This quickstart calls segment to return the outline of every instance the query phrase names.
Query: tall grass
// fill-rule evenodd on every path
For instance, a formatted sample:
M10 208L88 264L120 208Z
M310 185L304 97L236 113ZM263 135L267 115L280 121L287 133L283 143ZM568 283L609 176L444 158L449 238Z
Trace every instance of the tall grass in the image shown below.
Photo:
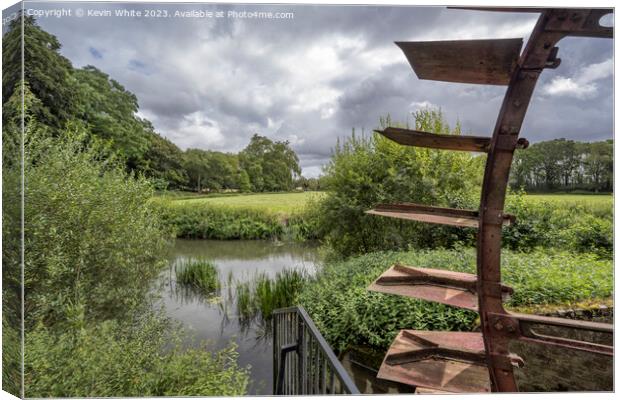
M206 292L215 292L219 287L219 280L218 271L215 265L211 262L207 260L190 258L179 262L175 267L176 278L177 282L183 285L190 286Z
M253 302L253 298L251 288L249 282L239 282L236 287L237 307L238 313L242 319L249 319L253 317L255 308Z
M266 273L262 272L256 275L251 282L246 282L238 283L236 288L237 304L237 309L241 318L248 319L259 317L264 321L269 321L275 309L292 306L296 303L298 295L301 291L308 280L308 276L304 271L286 269L277 273L274 278L269 277Z

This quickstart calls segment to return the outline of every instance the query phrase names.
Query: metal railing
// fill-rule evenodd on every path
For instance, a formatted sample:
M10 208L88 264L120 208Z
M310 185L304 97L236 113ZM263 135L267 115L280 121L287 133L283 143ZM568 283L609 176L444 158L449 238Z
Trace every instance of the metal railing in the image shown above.
M303 307L298 306L275 310L273 314L273 392L277 395L359 394L359 391Z

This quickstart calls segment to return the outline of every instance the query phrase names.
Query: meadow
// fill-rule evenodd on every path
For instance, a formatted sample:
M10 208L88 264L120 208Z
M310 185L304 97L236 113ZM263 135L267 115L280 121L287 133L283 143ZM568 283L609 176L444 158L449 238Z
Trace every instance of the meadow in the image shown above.
M184 197L178 194L174 197L170 197L179 205L209 206L216 207L228 207L236 209L248 209L252 210L265 211L278 214L282 216L288 216L294 213L302 211L309 202L319 199L324 196L324 192L290 192L288 193L261 193L239 194L220 194L201 196L191 196Z
M607 194L527 194L525 197L527 201L533 203L548 203L554 205L565 207L581 207L594 214L605 214L613 210L613 195Z
M172 200L179 205L222 206L240 209L248 209L266 211L286 215L290 215L301 210L312 201L324 198L325 192L307 192L273 193L225 194L200 195L189 192L169 192L160 197ZM525 199L533 204L546 202L559 206L583 206L592 210L598 209L610 210L613 206L613 196L608 194L525 194Z
M159 206L164 220L178 238L231 240L250 239L305 240L324 238L324 233L319 204L327 196L326 192L302 192L241 194L236 193L201 195L179 192L170 192L153 197L152 201ZM601 248L609 254L612 246L610 229L613 212L613 196L607 195L532 194L534 195L509 195L506 204L507 211L516 215L517 223L505 231L506 245L513 250L528 250L539 246L567 248L573 246L587 250L594 247ZM465 244L473 241L473 231L469 236L459 239Z

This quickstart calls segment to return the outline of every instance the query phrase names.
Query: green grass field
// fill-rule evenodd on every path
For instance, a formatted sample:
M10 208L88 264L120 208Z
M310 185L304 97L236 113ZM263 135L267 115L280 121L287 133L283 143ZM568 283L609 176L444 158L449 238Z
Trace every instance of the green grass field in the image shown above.
M165 196L179 204L204 204L208 205L260 210L266 210L282 214L290 214L300 210L312 199L318 199L323 196L325 192L296 192L292 193L270 193L209 195L203 196L192 194ZM528 194L525 198L529 201L550 203L557 205L561 204L567 206L582 205L587 208L613 208L613 195L561 194Z
M535 202L545 203L560 207L569 208L577 207L595 215L611 215L613 208L613 196L608 194L601 195L593 194L590 195L586 194L527 194L526 198L528 202L537 203Z
M280 214L291 214L297 211L301 211L308 202L313 199L319 199L325 192L295 192L293 193L272 193L225 195L205 196L193 198L183 198L175 201L175 203L186 205L191 204L212 205L214 206L260 210L264 210Z
M579 203L597 205L607 205L611 206L613 203L613 196L608 194L603 194L599 195L595 194L590 195L586 194L530 194L526 195L527 199L553 202L560 202L568 204L572 204Z

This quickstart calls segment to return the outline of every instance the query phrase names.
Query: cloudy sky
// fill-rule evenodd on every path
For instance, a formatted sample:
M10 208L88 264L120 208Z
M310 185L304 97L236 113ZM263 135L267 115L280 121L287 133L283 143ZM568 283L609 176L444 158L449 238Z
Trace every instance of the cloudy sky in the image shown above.
M337 138L349 135L352 128L369 131L377 127L379 117L390 113L393 120L405 122L416 109L427 106L441 106L450 124L459 119L467 133L490 136L506 87L422 81L416 77L394 41L500 38L527 38L538 16L531 14L490 13L430 7L271 5L226 5L118 3L98 4L26 2L25 8L36 10L71 9L72 17L39 16L41 27L58 37L63 45L62 52L76 66L95 65L138 96L141 115L151 120L158 131L184 149L189 147L237 152L245 146L254 132L278 140L288 140L300 157L304 175L317 176ZM613 138L613 42L607 39L569 38L560 42L561 67L543 72L521 134L532 142L560 137L589 141ZM89 16L88 10L111 10L166 10L168 18ZM230 10L295 13L292 19L226 18ZM174 17L175 11L224 11L225 17ZM76 17L78 7L84 11L84 16Z

